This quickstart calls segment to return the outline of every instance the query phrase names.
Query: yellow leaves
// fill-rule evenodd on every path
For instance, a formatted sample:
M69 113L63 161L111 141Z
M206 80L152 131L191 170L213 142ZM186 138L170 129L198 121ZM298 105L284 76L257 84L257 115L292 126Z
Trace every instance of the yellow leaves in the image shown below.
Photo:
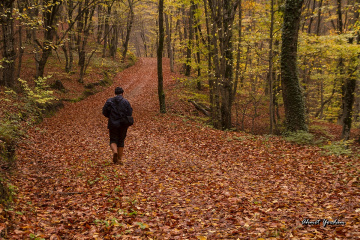
M207 240L207 237L205 236L197 236L197 239L202 240Z

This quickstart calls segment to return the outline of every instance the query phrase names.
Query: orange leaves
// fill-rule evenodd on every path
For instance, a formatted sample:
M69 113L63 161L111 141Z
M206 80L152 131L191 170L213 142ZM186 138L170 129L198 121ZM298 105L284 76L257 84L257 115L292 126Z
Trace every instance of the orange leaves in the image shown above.
M33 142L24 143L20 151L19 172L14 180L19 188L16 207L11 213L12 228L8 234L10 238L28 239L30 233L49 239L177 239L242 239L333 238L337 235L355 239L358 225L359 199L357 171L358 163L345 159L329 156L324 159L316 148L301 147L283 142L279 137L268 138L215 130L175 115L156 115L156 75L154 59L143 59L140 63L120 74L116 81L127 87L127 96L134 108L136 125L129 129L125 144L124 166L114 166L111 162L111 153L109 149L106 125L100 111L104 101L114 92L111 88L82 102L71 104L39 126L47 129L46 134L35 130L29 134ZM300 223L304 218L323 219L339 215L347 224L341 228L304 226ZM164 79L169 83L170 78L167 72ZM23 215L15 214L22 211Z

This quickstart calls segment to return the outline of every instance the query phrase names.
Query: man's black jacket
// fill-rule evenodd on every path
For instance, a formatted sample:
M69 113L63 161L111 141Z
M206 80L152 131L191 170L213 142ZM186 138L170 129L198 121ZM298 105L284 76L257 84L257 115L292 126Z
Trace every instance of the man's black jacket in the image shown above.
M121 127L121 123L120 123L122 118L128 116L132 116L132 112L133 110L128 100L126 100L122 95L118 95L114 97L107 100L104 106L102 111L104 116L108 118L108 129L112 128Z

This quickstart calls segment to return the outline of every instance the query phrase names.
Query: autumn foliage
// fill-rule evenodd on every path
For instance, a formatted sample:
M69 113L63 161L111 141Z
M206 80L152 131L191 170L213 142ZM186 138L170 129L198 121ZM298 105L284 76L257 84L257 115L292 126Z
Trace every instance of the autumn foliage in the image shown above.
M142 58L132 67L118 74L113 86L82 101L74 103L68 102L53 118L48 118L28 132L28 139L19 147L17 170L11 178L18 189L13 208L0 208L0 232L5 238L12 239L336 239L355 239L360 237L359 224L360 199L359 184L359 161L349 157L325 156L320 148L289 143L276 136L257 136L244 133L216 130L200 122L190 120L185 108L189 103L176 97L175 80L178 76L169 72L169 62L164 63L164 85L169 97L167 114L158 114L156 59ZM114 166L111 161L105 118L100 113L105 100L113 95L114 86L119 85L125 89L125 96L133 105L136 124L130 128L126 140L124 166ZM320 219L344 221L346 225L303 225L302 220L315 221Z

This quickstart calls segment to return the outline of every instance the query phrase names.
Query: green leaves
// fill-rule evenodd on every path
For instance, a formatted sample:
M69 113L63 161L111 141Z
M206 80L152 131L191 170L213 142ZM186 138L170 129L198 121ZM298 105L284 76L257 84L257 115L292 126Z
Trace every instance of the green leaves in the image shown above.
M284 135L286 140L292 142L300 144L313 144L314 139L314 135L306 131L298 131L294 132L286 132Z
M348 156L352 155L352 151L350 147L350 144L354 142L351 140L347 140L349 141L336 141L330 143L330 144L320 147L325 150L324 153L326 155L337 155L335 156L348 155Z

